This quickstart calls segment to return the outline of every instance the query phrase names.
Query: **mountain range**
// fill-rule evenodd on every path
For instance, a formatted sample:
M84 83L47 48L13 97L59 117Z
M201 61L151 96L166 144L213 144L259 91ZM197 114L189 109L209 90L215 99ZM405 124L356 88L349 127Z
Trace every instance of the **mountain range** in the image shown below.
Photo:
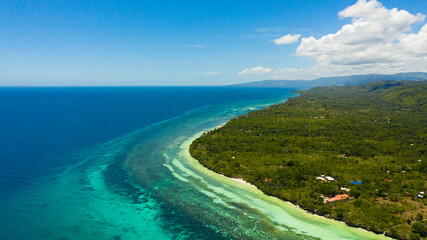
M312 80L267 80L244 83L236 84L230 86L237 87L255 87L264 88L271 87L294 88L309 88L321 86L332 86L355 85L361 85L370 82L385 80L394 80L399 81L406 80L419 81L427 79L427 72L408 72L406 73L401 73L389 75L381 74L357 75L344 76L330 77L325 77Z

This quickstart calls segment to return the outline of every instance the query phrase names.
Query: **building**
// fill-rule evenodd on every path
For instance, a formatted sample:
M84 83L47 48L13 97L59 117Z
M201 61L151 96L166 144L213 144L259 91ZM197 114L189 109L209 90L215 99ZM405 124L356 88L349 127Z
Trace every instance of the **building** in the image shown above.
M362 185L362 181L360 180L356 182L356 181L353 180L349 182L355 185Z
M323 177L316 177L317 180L325 181L327 180Z
M327 202L331 203L335 203L337 201L344 200L350 197L349 196L348 194L340 194L342 195L337 195L331 198L324 200Z
M335 180L334 178L330 176L321 175L316 177L317 180L328 181L335 181Z
M329 181L335 181L335 179L334 178L330 176L326 176L325 178Z

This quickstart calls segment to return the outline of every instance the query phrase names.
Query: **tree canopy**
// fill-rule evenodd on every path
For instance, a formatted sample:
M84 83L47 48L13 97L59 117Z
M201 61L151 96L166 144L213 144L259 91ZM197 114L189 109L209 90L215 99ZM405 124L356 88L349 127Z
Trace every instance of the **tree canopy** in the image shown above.
M265 193L289 201L317 214L343 221L350 225L360 227L400 239L417 239L426 237L427 228L422 216L427 210L426 200L421 192L425 192L427 183L427 81L418 82L406 81L380 81L357 86L331 87L319 87L304 91L298 91L301 95L279 104L232 119L223 127L207 132L193 142L190 148L191 155L209 169L229 177L240 178L255 185ZM324 199L343 193L349 194L351 198L333 203L324 203ZM332 176L336 181L323 181L315 178L322 175ZM362 185L350 183L362 181ZM340 188L350 188L349 192Z

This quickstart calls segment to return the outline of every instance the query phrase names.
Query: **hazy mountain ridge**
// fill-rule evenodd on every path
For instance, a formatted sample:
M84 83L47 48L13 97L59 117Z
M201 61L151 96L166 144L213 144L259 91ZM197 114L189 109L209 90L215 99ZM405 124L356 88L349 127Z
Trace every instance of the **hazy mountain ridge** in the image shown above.
M399 81L406 80L419 81L427 79L427 72L409 72L407 73L401 73L389 75L383 74L354 75L347 76L329 77L325 77L312 80L267 80L244 83L236 84L230 86L239 87L257 87L261 88L266 87L272 87L295 88L308 88L322 86L326 87L329 86L357 85L361 85L366 83L384 80L394 80Z

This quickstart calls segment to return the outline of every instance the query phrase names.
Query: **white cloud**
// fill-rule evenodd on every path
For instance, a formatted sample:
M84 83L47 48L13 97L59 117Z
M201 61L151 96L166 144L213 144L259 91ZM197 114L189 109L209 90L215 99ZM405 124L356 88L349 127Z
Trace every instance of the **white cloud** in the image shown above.
M404 10L392 9L387 9L379 2L375 0L358 0L355 4L338 13L340 18L352 18L352 23L344 25L339 31L318 38L312 37L304 37L296 50L296 55L313 58L316 64L310 69L297 69L289 68L279 69L274 72L274 78L304 78L324 76L378 73L390 73L413 71L426 71L427 67L427 23L419 31L412 32L414 23L424 23L426 15L419 14L412 14Z
M299 34L294 35L288 34L279 38L272 40L271 41L278 45L282 45L289 44L293 43L298 42L299 39L301 35Z
M271 72L273 70L270 68L265 68L261 66L257 66L259 67L255 67L250 69L247 68L242 71L238 73L239 75L250 74L263 74Z

